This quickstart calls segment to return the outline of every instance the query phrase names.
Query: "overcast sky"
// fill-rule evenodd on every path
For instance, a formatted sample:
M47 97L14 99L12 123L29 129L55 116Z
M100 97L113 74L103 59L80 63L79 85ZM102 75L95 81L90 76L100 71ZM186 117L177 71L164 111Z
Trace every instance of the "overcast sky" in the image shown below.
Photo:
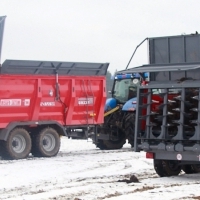
M31 60L65 61L80 62L110 62L109 70L113 73L116 70L121 70L125 68L135 48L141 41L147 37L152 37L172 35L190 34L200 30L200 11L199 13L200 4L200 0L0 0L0 16L7 15L5 24L3 45L2 49L1 64L6 59ZM147 43L144 43L138 50L129 67L135 67L148 62L147 55Z

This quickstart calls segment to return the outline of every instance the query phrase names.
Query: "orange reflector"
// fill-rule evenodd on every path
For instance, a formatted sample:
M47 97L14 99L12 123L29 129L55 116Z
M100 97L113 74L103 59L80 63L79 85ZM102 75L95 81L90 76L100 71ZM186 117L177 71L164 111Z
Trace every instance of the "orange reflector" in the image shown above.
M146 158L151 159L155 158L154 157L154 153L150 152L147 152L146 154Z
M90 113L89 115L92 117L96 116L96 113Z

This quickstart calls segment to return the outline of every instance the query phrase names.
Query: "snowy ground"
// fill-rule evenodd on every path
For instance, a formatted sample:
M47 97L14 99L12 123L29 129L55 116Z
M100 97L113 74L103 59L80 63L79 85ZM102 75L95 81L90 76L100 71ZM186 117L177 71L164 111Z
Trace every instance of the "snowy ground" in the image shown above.
M88 142L84 140L71 140L66 138L62 138L62 142L61 149L57 157L51 158L29 158L25 160L10 161L0 160L0 199L27 200L101 200L106 199L110 200L139 199L143 200L154 199L152 200L161 199L173 200L184 199L200 199L200 192L199 188L200 180L200 174L187 175L183 173L179 176L175 177L159 178L154 171L151 160L146 159L144 152L138 153L134 152L127 143L122 150L108 151L102 151L96 148L92 142ZM132 174L137 176L140 182L136 183L119 182L118 180L129 179Z

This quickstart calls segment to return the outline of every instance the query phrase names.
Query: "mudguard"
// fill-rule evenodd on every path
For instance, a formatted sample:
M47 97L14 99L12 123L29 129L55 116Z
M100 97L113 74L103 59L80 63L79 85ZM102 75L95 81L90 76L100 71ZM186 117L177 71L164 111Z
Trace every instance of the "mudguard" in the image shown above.
M136 110L136 108L137 98L135 97L129 100L123 105L122 110L125 111L132 111Z
M112 98L108 98L106 101L105 108L104 106L104 111L107 111L112 109L116 107L117 106L117 102L116 99Z

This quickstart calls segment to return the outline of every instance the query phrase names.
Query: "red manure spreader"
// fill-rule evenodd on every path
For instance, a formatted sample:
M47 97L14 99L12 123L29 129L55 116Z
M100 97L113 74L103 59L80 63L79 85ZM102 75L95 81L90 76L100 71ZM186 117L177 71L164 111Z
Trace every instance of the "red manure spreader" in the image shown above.
M60 137L62 135L74 138L88 138L88 129L92 127L95 131L96 126L103 123L104 115L104 107L106 99L106 82L105 77L109 63L89 63L71 62L37 61L15 60L5 60L1 66L0 78L0 153L2 158L9 159L22 159L27 157L31 152L33 156L44 157L49 157L57 155L60 147ZM1 50L5 17L0 17L0 56Z

